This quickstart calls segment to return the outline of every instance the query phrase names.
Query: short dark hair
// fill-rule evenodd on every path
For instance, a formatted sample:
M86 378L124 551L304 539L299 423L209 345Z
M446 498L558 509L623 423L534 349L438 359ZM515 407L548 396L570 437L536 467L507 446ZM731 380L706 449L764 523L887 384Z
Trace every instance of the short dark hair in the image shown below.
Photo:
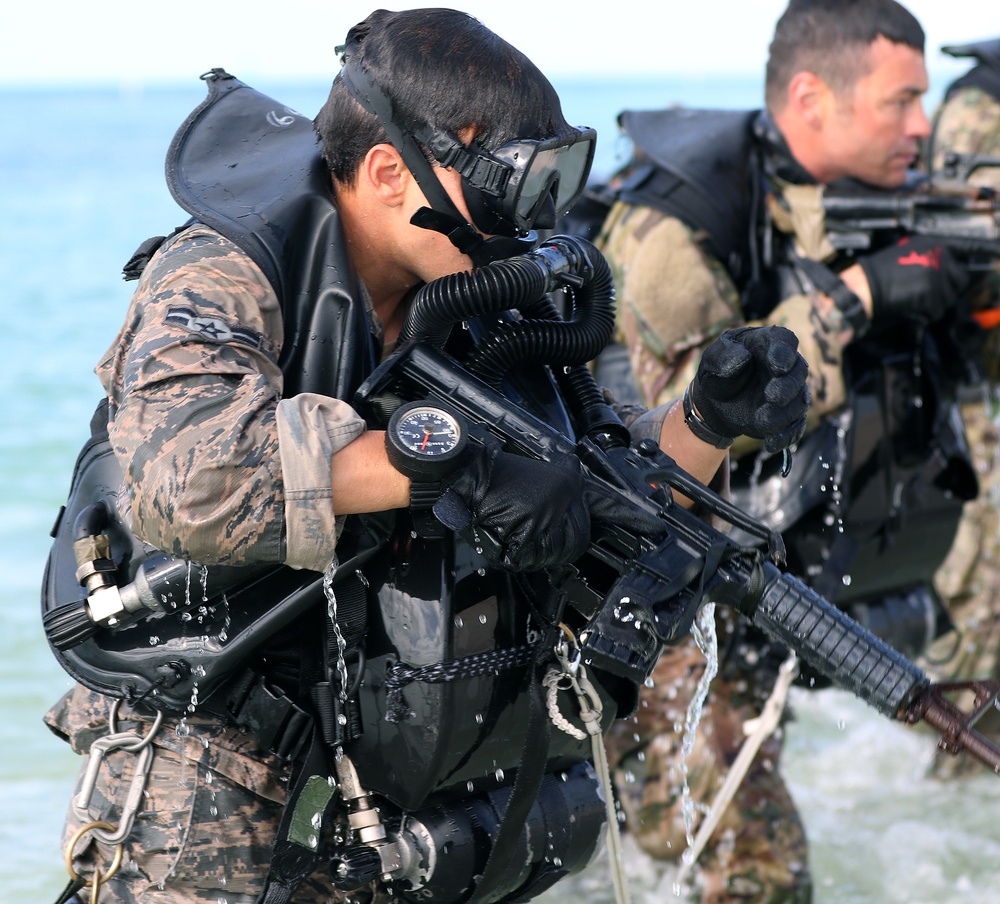
M559 98L551 83L527 57L468 14L441 8L399 11L376 10L348 32L347 44L356 43L355 59L392 100L395 120L407 132L420 120L454 135L471 127L479 143L490 151L515 138L544 138L569 134L570 128L562 114ZM323 155L336 181L350 185L367 151L376 144L391 142L378 121L351 97L341 78L337 78L314 124L323 145Z
M925 34L917 19L896 0L791 0L777 23L770 47L766 73L766 103L771 112L779 110L785 102L788 87L796 72L807 71L817 74L838 93L850 92L858 78L866 74L867 64L865 52L880 36L924 53Z

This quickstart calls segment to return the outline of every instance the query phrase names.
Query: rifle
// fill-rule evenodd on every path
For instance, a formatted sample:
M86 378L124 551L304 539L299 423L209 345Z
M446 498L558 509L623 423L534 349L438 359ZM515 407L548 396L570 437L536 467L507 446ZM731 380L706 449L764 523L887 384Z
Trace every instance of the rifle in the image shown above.
M822 194L826 228L833 247L839 251L867 251L908 233L939 237L946 244L952 245L976 266L1000 256L1000 194L995 189L968 184L972 172L984 167L1000 167L1000 157L953 154L948 155L942 172L944 178L916 176L901 190L886 190L860 185L856 187L827 187Z
M973 274L990 272L1000 258L1000 191L969 184L969 177L980 168L1000 167L1000 157L952 153L946 156L940 176L930 177L915 175L904 188L893 191L867 187L827 187L822 200L827 234L834 249L839 252L863 252L885 246L907 234L919 234L938 238L959 256ZM995 316L978 311L974 316L984 327L1000 324L1000 312Z
M940 747L954 754L964 749L1000 773L1000 748L976 731L975 723L997 699L998 682L978 681L962 685L934 685L916 665L793 576L780 570L784 552L780 536L727 502L683 470L650 439L631 444L627 430L603 401L585 403L589 409L572 411L573 421L587 426L576 439L548 423L469 370L437 345L414 335L367 379L353 401L372 427L384 426L395 407L408 401L429 400L461 417L477 431L493 435L508 451L555 463L576 456L588 479L619 495L635 511L635 530L595 522L589 552L559 576L562 591L585 620L576 629L585 663L606 675L617 677L637 690L648 677L666 644L675 644L687 636L698 608L708 600L731 606L762 631L790 649L813 668L891 718L911 723L924 720L941 732ZM670 489L680 492L706 512L766 541L768 556L757 546L742 546L673 499ZM968 687L977 699L971 714L961 710L944 695ZM566 252L557 236L546 249L551 258ZM581 366L569 379L590 379L589 370Z

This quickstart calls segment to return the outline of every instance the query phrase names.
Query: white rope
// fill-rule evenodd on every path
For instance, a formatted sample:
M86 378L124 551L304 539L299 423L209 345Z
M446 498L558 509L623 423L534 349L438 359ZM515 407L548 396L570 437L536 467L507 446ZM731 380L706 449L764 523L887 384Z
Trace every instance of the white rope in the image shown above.
M572 652L568 643L562 642L557 645L556 655L562 667L561 673L553 670L546 676L545 683L549 689L550 715L555 712L559 720L553 719L554 724L581 741L587 736L569 722L565 728L559 722L567 722L561 715L555 702L555 694L559 687L570 688L576 693L580 704L580 717L591 739L592 756L599 780L605 789L604 795L607 821L607 840L612 880L617 904L629 904L630 899L625 876L620 828L614 801L614 796L601 727L603 705L599 695L587 676L586 670L580 659L579 648L573 645Z
M743 729L747 737L731 767L726 779L711 804L707 815L690 846L684 853L676 884L682 886L744 778L762 743L779 725L791 684L798 671L797 657L792 652L781 666L775 685L759 716L744 723Z

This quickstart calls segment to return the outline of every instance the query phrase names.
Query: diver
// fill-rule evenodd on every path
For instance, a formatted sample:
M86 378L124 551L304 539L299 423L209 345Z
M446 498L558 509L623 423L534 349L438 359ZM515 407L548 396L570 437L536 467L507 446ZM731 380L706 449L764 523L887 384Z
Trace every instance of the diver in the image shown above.
M568 286L610 322L570 356L594 357L613 327L613 282L597 249L570 238L535 249L538 229L550 229L584 191L597 136L565 121L553 87L525 56L461 11L433 9L374 13L349 31L328 100L313 122L222 71L207 72L208 97L183 123L168 152L168 184L191 220L173 234L144 242L125 269L138 283L121 330L96 368L105 392L58 525L43 592L46 630L55 654L78 683L45 717L85 760L64 833L71 880L61 900L193 902L424 900L488 902L530 898L589 862L604 830L606 799L585 740L548 723L534 668L539 647L574 624L557 577L586 550L596 516L611 524L627 516L610 497L585 488L581 463L533 460L469 430L447 405L374 398L364 389L414 339L412 313L430 314L417 330L479 359L486 380L497 319L520 336L523 319L503 307L468 316L468 298L487 304L542 273L542 290ZM806 368L790 331L766 328L735 333L719 343L682 402L622 413L634 439L649 438L705 484L725 475L726 447L746 433L779 452L805 427ZM543 419L569 431L544 363L492 381ZM602 701L606 731L623 688L594 674L592 699ZM553 319L542 299L536 320Z
M610 262L620 298L617 357L607 357L598 368L598 380L619 386L623 352L641 404L654 406L683 392L712 341L724 330L748 324L782 325L795 333L810 367L809 431L788 462L742 439L733 446L733 500L780 532L788 545L789 569L907 655L917 655L948 628L948 618L932 581L956 534L964 503L977 495L977 483L955 398L970 356L958 311L972 274L942 241L915 234L865 248L827 230L823 202L830 189L892 190L906 184L930 128L921 100L928 87L923 30L911 13L894 0L791 0L775 26L767 65L764 110L625 110L618 121L636 146L632 160L604 193L610 207L595 240ZM708 808L744 740L744 725L761 714L788 651L724 616L718 625L722 662L702 719L693 753L681 769L682 725L693 679L705 672L704 657L691 641L665 651L634 723L616 724L610 737L620 777L628 828L652 855L675 860L686 847L681 788L685 773L695 806ZM699 901L808 901L812 894L805 831L780 772L781 727L765 740L700 862ZM803 667L797 680L808 688L826 684Z
M997 505L1000 441L995 419L1000 351L996 308L1000 293L1000 276L978 283L973 308L979 310L976 322L984 328L980 367L981 379L962 389L959 396L962 417L981 488L977 498L966 503L957 535L947 558L935 574L935 586L945 601L956 632L943 635L926 653L927 668L942 680L963 681L973 674L1000 677L1000 528ZM957 178L1000 193L1000 36L989 40L941 48L948 55L973 60L971 68L948 86L932 120L932 130L922 162L932 177L952 180ZM930 771L938 779L982 774L978 764L966 758L949 758L937 753ZM1000 736L1000 720L995 712L986 714L979 724L990 737ZM960 172L960 163L975 164L971 171Z

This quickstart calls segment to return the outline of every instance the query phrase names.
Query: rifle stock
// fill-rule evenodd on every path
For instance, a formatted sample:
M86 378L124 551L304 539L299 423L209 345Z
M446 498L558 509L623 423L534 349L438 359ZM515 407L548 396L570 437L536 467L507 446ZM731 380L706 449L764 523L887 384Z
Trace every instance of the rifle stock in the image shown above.
M941 747L954 753L963 748L1000 772L1000 750L971 727L985 705L997 699L996 684L977 683L981 706L969 717L944 700L941 692L916 665L793 576L779 570L784 551L779 537L685 473L649 439L630 447L618 430L597 429L575 442L483 382L434 347L418 341L397 352L368 379L355 398L355 405L374 425L384 423L394 403L432 398L498 438L508 451L550 461L576 455L586 468L587 478L632 505L637 529L595 522L590 550L567 583L588 619L578 635L587 664L639 687L648 677L665 645L678 642L687 634L698 608L708 599L733 607L760 629L795 652L813 668L891 718L909 722L925 719L943 732ZM672 500L668 486L694 501L704 510L767 540L772 561L756 547L740 546L701 517Z

